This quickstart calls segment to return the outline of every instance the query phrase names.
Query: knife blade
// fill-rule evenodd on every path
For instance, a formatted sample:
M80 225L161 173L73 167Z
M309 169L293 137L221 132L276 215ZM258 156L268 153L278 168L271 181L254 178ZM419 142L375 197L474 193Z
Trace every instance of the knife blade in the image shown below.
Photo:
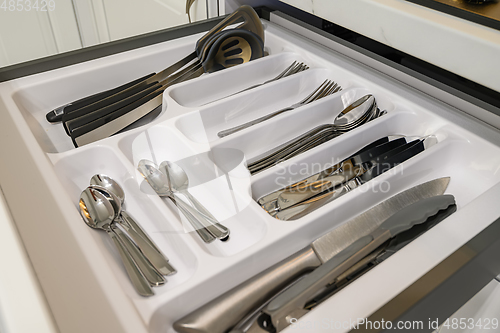
M317 268L303 279L274 299L263 311L272 317L272 322L275 328L280 331L291 323L286 318L290 314L305 307L307 301L351 267L381 246L390 239L418 224L424 223L430 217L436 215L439 211L444 210L455 203L454 197L450 195L441 195L423 199L403 208L388 218L371 234L361 237Z
M446 177L433 180L413 187L397 194L373 207L314 241L311 245L272 266L202 306L196 310L175 322L173 328L180 333L198 332L212 333L225 333L233 327L249 313L261 304L302 275L327 261L359 238L371 233L384 221L401 209L422 199L443 194L449 184L450 178ZM351 235L346 235L346 231L351 232Z

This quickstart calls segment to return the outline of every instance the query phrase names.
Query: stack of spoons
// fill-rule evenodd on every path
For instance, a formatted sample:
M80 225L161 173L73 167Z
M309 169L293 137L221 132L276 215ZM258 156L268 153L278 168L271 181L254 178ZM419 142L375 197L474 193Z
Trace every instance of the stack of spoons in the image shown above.
M91 177L90 184L81 194L79 204L81 215L88 226L106 231L113 241L123 262L126 271L134 287L139 294L144 297L155 295L151 287L162 286L166 281L164 277L176 273L175 269L169 262L168 258L161 252L153 241L133 218L121 208L124 201L124 192L120 185L111 178L105 175L98 174Z

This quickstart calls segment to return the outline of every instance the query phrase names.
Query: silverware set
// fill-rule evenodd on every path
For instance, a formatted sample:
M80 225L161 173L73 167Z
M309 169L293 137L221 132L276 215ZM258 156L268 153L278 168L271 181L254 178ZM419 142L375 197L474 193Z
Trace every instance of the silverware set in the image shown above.
M248 168L251 174L255 174L262 171L320 145L338 136L364 124L385 114L385 111L381 111L377 106L375 99L372 95L365 95L347 107L336 116L332 124L326 124L318 126L291 140L261 155L248 164Z
M346 159L339 163L309 177L291 185L267 194L256 201L272 216L281 220L294 220L306 215L327 203L345 194L421 152L437 143L436 137L431 135L424 138L396 136L385 137L375 141L356 152Z
M164 277L176 273L175 269L169 262L168 258L163 254L135 220L122 208L125 196L122 188L111 178L105 175L98 174L91 177L90 184L81 194L79 204L81 214L85 222L92 228L104 230L112 239L117 249L129 277L136 291L143 297L155 295L151 287L163 285L166 281Z
M229 129L218 132L218 137L222 138L262 122L270 119L283 113L291 111L302 106L310 103L335 93L342 90L341 86L334 82L330 80L326 80L304 99L286 108L276 111L264 116L243 124L234 127Z
M160 197L167 197L178 207L179 211L183 214L200 237L206 243L210 243L215 240L227 241L229 238L230 230L218 222L216 218L195 198L188 192L189 183L187 175L181 167L172 162L166 161L162 162L158 168L152 161L144 160L139 161L137 169L149 184Z

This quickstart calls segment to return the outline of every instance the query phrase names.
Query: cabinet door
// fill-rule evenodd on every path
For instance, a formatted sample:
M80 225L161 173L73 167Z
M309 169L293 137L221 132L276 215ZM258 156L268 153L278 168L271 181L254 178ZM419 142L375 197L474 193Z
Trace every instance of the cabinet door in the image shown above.
M80 0L75 2L75 9L85 46L91 45L102 42L110 41L172 27L189 23L188 16L186 13L186 0L130 0L126 1L120 0ZM207 0L195 0L191 7L190 12L192 21L195 21L207 18ZM91 24L95 21L95 25Z
M82 47L73 8L71 1L19 0L0 0L0 67L72 50Z
M181 25L188 24L189 20L186 11L186 0L77 0L67 1L45 0L0 0L0 67L102 43ZM194 0L189 11L192 22L219 15L217 0Z

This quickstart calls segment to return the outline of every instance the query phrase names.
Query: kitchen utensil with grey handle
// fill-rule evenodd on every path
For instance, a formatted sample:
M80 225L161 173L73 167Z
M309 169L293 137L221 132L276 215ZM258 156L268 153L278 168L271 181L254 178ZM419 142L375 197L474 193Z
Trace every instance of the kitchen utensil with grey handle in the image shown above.
M449 178L439 178L413 187L397 194L373 207L314 241L311 245L270 267L192 312L174 323L174 329L180 333L198 332L203 333L225 333L233 327L249 313L300 276L323 264L358 239L374 231L381 223L401 209L422 199L444 194L449 182Z

